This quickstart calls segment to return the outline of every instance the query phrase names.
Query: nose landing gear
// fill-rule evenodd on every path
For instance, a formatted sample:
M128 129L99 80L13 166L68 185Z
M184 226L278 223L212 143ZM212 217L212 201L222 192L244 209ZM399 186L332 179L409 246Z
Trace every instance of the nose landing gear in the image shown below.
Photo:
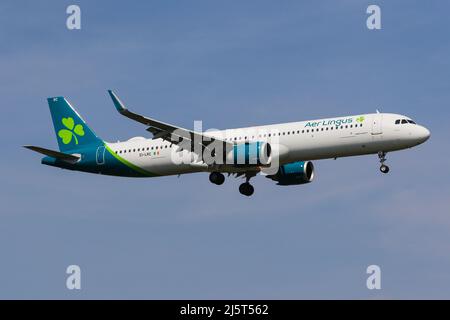
M390 170L390 169L386 164L385 166L386 158L386 153L381 151L381 152L378 153L378 156L380 160L381 165L380 167L380 171L385 174L387 174Z

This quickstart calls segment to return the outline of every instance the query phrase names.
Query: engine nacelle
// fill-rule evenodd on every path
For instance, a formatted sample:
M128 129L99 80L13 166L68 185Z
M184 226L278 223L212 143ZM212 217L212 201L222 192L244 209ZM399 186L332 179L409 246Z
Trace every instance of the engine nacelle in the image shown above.
M271 153L272 153L270 144L263 142L246 142L248 143L238 144L234 145L231 151L227 154L227 158L226 160L228 164L232 164L238 166L242 165L243 166L265 166L270 165L271 161Z
M273 180L278 182L277 185L297 185L309 183L313 181L314 177L314 166L312 162L308 161L304 162L295 162L286 164L279 167L278 174L266 176Z

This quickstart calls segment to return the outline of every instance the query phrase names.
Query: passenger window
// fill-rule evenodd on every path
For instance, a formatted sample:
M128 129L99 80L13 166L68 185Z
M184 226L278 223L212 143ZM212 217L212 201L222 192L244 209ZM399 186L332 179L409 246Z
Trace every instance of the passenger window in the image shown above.
M306 130L302 130L302 135L305 131Z

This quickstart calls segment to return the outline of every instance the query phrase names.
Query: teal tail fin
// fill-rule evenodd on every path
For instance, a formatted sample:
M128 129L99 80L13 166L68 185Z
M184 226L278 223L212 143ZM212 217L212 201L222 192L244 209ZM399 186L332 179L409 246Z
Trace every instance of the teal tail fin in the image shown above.
M74 150L81 148L87 145L98 145L104 142L90 129L90 128L77 112L64 97L55 97L51 98L47 98L48 102L60 151L62 152Z

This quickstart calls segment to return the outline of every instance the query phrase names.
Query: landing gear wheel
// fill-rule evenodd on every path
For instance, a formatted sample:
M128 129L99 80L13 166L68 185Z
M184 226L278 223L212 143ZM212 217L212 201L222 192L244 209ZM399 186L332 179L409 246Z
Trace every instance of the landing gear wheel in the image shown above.
M217 172L212 172L209 177L210 182L211 182L217 185L221 185L223 184L225 180L225 176L221 173Z
M251 196L254 192L254 188L250 183L246 182L247 183L242 183L239 187L239 192L244 195L247 196Z
M390 168L386 165L383 164L380 168L380 171L385 174L387 174L390 170Z

